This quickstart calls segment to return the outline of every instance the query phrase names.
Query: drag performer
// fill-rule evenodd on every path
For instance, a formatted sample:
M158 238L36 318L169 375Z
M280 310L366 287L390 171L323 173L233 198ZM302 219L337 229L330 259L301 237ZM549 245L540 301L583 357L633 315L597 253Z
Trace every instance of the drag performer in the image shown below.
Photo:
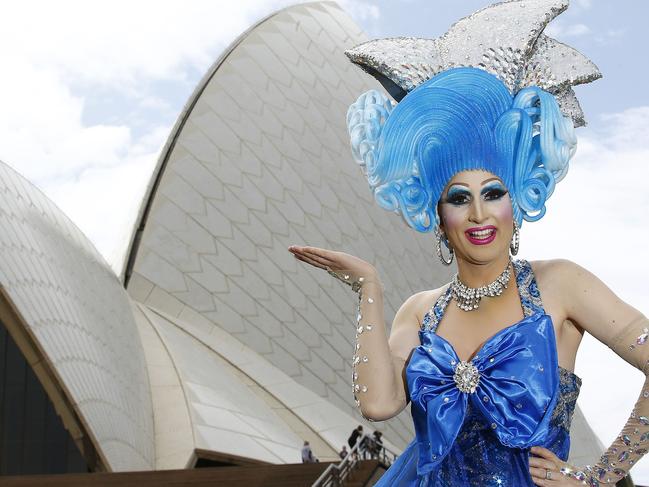
M561 260L534 262L511 259L517 253L521 225L544 217L545 203L566 172L577 145L573 126L584 125L583 117L571 86L600 77L596 67L577 51L542 34L545 25L568 6L565 0L513 0L488 7L458 22L443 36L434 40L405 38L370 41L347 52L351 60L379 79L396 103L379 91L366 92L349 108L348 121L353 154L364 172L379 206L400 213L412 229L436 234L436 254L446 266L455 260L458 273L442 288L413 294L397 311L388 340L383 315L383 285L374 266L350 254L313 247L293 246L288 249L300 260L327 271L358 293L357 338L353 360L353 389L357 404L365 418L379 422L397 415L410 401L416 437L376 485L383 486L537 486L611 485L626 476L629 469L646 453L649 442L649 382L645 381L638 400L620 435L593 466L569 466L570 425L581 380L572 372L583 332L590 333L647 376L649 319L621 300L596 277L572 262Z

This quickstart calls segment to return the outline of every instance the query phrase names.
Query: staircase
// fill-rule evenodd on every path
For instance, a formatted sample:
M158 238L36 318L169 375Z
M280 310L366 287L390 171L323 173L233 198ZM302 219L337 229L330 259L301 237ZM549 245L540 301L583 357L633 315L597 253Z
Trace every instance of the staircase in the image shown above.
M75 474L17 476L0 476L0 486L5 487L25 487L29 486L58 487L117 487L156 487L160 486L219 487L310 487L330 464L326 463L313 463L310 464L260 465L241 467L218 467L187 470L176 470L133 472Z
M363 461L359 461L355 468L344 482L344 487L370 487L374 485L386 470L386 466L377 460L367 460Z
M381 441L377 442L371 437L366 435L352 448L344 459L338 463L331 463L310 487L368 487L373 486L396 458L397 454L386 448Z

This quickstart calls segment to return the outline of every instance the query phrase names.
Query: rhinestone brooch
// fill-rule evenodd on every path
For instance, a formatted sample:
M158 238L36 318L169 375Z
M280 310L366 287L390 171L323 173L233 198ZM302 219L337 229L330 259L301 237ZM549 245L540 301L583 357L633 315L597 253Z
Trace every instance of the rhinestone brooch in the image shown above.
M469 362L461 361L456 365L453 378L459 390L466 393L474 393L479 382L480 374L476 366Z

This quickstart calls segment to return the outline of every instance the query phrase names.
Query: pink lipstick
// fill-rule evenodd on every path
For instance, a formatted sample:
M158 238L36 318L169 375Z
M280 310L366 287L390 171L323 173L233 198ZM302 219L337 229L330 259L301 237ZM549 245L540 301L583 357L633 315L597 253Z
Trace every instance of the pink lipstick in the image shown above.
M470 243L477 245L485 245L491 243L495 239L497 230L495 226L489 225L488 226L468 228L465 232L465 234Z

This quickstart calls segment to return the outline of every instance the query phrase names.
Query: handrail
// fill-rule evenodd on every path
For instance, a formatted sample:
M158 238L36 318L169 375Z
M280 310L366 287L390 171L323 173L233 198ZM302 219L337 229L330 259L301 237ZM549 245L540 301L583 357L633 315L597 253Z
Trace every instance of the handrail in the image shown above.
M398 455L386 447L381 443L377 443L374 438L369 435L363 435L352 449L348 452L347 456L338 463L332 463L320 476L312 485L312 487L342 487L349 474L354 470L360 460L372 459L377 459L387 466L391 465Z

